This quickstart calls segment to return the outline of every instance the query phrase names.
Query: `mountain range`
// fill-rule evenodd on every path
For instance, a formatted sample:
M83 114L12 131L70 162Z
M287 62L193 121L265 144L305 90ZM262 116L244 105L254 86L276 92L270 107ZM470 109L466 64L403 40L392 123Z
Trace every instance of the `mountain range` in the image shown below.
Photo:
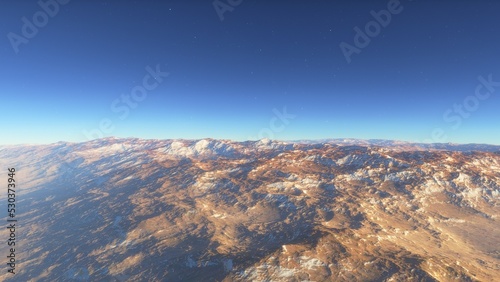
M476 144L422 144L396 141L343 139L283 141L264 140L240 142L212 139L190 140L157 140L106 138L80 143L59 142L54 144L0 146L1 183L7 183L7 168L16 168L18 222L17 273L13 275L4 270L0 275L1 281L495 281L500 275L500 146ZM4 228L0 231L2 238L8 238L10 232ZM7 255L9 247L2 243L0 252ZM1 193L0 202L7 203L7 194Z

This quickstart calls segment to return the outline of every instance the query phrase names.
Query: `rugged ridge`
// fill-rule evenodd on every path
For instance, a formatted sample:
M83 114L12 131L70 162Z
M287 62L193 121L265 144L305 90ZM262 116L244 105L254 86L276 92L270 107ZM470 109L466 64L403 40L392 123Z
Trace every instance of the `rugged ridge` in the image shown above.
M20 224L19 271L14 280L2 272L0 279L6 281L279 281L491 281L500 276L500 234L498 218L500 209L500 155L498 146L440 144L430 145L391 141L335 140L283 142L267 140L240 142L210 139L194 140L154 140L106 138L82 143L59 143L47 145L0 146L0 167L16 167L19 190ZM7 252L6 245L1 245L2 254Z

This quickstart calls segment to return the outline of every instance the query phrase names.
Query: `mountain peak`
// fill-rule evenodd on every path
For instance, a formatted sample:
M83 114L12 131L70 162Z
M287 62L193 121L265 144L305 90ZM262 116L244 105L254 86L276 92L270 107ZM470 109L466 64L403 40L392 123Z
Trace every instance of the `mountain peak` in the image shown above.
M41 273L50 280L58 280L62 272L66 280L114 281L119 280L147 281L154 272L158 280L177 281L213 279L219 281L288 281L294 277L312 281L380 281L388 278L397 281L471 280L492 281L498 276L498 208L500 204L500 154L487 151L492 148L484 145L439 145L436 149L418 145L386 141L333 140L322 142L287 142L264 140L241 142L211 139L185 140L157 140L105 138L77 144L4 147L0 152L0 166L18 168L23 187L16 196L29 210L22 211L23 224L31 229L19 234L19 257L24 257L23 270L16 274L16 281L28 281ZM1 281L12 281L5 273L0 275ZM482 149L472 153L461 151L467 148Z

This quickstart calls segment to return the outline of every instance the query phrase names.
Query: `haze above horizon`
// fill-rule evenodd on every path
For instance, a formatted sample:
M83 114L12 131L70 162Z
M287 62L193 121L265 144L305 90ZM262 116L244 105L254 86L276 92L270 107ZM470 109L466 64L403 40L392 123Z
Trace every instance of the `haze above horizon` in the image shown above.
M498 34L500 1L449 1L429 2L404 0L374 1L318 1L314 3L302 1L216 1L119 1L43 0L9 2L0 13L4 23L0 28L1 82L4 107L0 124L3 131L0 144L46 144L60 141L79 142L110 136L150 139L228 139L238 141L268 138L278 140L310 140L343 138L400 140L411 142L500 144L500 76L499 61L500 39Z

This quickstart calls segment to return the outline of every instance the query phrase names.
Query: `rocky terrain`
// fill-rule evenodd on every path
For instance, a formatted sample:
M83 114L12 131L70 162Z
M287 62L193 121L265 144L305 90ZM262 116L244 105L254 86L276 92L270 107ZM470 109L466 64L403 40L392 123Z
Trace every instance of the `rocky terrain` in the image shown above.
M209 139L197 140L153 140L108 138L81 143L59 143L47 145L0 146L1 183L7 183L7 167L16 167L18 221L17 273L13 276L5 268L0 274L1 281L494 281L500 278L500 146L438 144L433 146L400 142L381 141L337 140L282 142L266 140L242 142ZM0 247L1 256L9 251L4 242ZM8 238L8 230L1 228L0 237ZM4 206L7 196L3 191L0 200Z

